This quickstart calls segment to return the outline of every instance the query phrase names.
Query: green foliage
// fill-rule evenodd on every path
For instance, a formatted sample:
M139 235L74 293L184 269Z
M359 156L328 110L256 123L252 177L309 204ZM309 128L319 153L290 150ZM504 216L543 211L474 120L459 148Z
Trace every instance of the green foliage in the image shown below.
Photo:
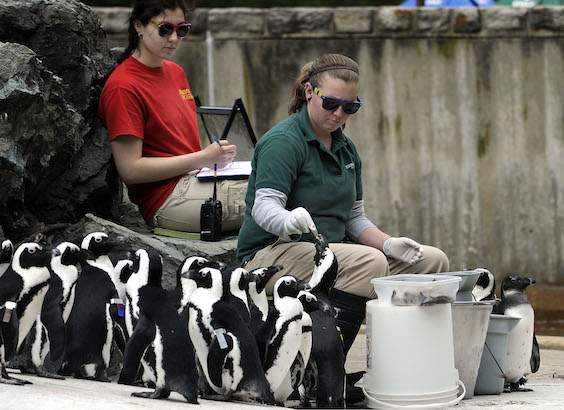
M196 8L234 7L255 7L259 8L282 7L341 7L385 5L399 5L404 0L380 0L376 1L372 0L195 0ZM131 6L135 0L83 0L82 2L91 6L102 6L106 7L113 6Z

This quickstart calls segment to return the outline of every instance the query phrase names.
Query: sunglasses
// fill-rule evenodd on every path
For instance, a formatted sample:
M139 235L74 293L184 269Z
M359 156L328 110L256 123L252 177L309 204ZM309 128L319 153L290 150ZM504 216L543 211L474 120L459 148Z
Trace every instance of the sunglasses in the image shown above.
M179 25L174 25L170 23L159 23L155 21L151 20L148 22L158 27L158 32L159 36L164 37L169 37L176 30L178 38L182 38L186 36L191 28L191 23L183 23Z
M322 94L319 89L315 85L311 84L313 88L313 92L317 95L322 99L322 107L326 110L331 111L335 111L341 106L343 106L343 112L346 114L354 114L359 110L362 105L362 101L357 97L357 101L346 101L333 97L327 97Z

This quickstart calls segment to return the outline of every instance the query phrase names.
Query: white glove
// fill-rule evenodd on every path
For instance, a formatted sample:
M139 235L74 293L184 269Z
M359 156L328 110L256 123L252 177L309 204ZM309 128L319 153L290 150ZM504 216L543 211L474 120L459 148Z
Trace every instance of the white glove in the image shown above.
M390 257L412 265L416 263L421 259L423 252L423 247L418 243L410 238L402 237L390 237L384 242L383 249L385 255Z
M284 230L287 235L293 240L299 239L300 235L306 233L310 232L316 236L318 236L317 230L312 218L308 211L304 207L299 207L292 210L286 219L284 223Z

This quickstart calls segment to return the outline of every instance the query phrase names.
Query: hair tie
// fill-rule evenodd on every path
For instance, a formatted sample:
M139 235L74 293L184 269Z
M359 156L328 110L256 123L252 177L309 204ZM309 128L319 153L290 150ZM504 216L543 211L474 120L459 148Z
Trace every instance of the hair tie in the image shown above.
M310 74L310 78L320 73L331 70L344 69L352 71L359 75L359 71L357 69L347 66L330 66L332 67L328 67L321 69L317 70Z

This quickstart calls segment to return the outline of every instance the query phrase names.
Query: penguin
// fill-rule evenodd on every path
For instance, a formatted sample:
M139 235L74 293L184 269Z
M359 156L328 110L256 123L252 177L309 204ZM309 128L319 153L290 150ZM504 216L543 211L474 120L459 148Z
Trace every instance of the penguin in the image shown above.
M250 326L253 333L257 332L267 319L269 308L268 300L265 289L267 282L277 273L284 268L280 265L275 265L268 267L255 269L249 272L248 298L250 305Z
M23 341L29 332L41 310L44 298L49 288L50 276L48 267L52 257L57 256L59 251L34 243L22 243L15 251L10 264L0 279L0 314L3 318L2 325L1 373L0 382L19 385L27 383L21 380L11 378L5 368L5 363L10 360L19 349Z
M0 238L0 277L2 276L8 267L11 261L13 253L13 246L12 242L8 239L4 238Z
M137 296L138 320L125 349L124 367L120 376L120 383L132 383L136 377L142 357L149 348L154 350L154 363L155 391L151 393L145 392L131 394L137 397L161 399L168 397L171 391L179 392L189 403L197 404L198 380L193 347L185 324L171 303L167 292L161 287L162 269L162 261L159 262L160 256L156 252L143 250L139 250L135 253L142 259L148 259L148 271L145 285L139 287ZM144 274L136 271L132 276Z
M534 330L534 311L525 292L528 286L535 284L535 280L531 278L526 278L520 275L510 275L503 279L501 286L501 302L494 309L494 313L521 318L515 328L509 333L508 340L507 354L505 364L506 370L505 391L511 392L516 391L532 391L521 387L527 381L524 376L530 372L536 372L540 364L540 354Z
M123 243L124 238L112 236L102 232L95 232L86 235L81 244L81 249L89 251L89 256L81 265L81 272L75 288L75 302L67 322L67 339L65 345L65 351L61 371L65 375L72 375L77 378L84 378L106 382L111 382L107 375L114 335L114 323L120 319L122 302L118 297L118 293L113 279L114 268L108 254L114 247Z
M128 337L132 336L139 320L140 316L140 305L139 307L140 290L144 287L151 284L151 280L160 287L160 280L156 280L162 276L162 258L155 250L140 249L135 252L135 256L133 262L133 272L127 281L126 291L125 320ZM149 346L144 353L140 360L143 369L142 380L144 383L157 382L156 362L155 351L152 346Z
M237 312L243 320L247 327L249 327L251 315L248 294L250 278L248 271L243 268L235 267L235 268L224 270L222 273L224 286L222 298L223 301L231 305L233 310Z
M117 283L118 301L117 308L123 310L123 316L118 315L117 320L114 320L114 339L119 350L123 353L129 336L126 328L125 317L125 301L127 300L126 291L126 287L128 279L133 273L133 264L131 252L125 252L127 253L114 261L114 273L115 283Z
M483 268L478 268L474 270L480 272L480 275L477 281L472 290L472 294L474 301L489 300L493 300L496 298L495 294L495 290L496 284L494 275L488 270Z
M287 397L283 397L286 391L282 384L294 361L299 351L302 338L302 327L303 305L297 297L300 291L309 289L309 285L293 276L285 275L276 281L273 291L273 305L265 322L256 337L257 343L263 359L263 367L268 381L278 403L282 403Z
M51 259L49 267L50 275L50 285L43 302L41 312L26 339L22 352L10 362L11 366L20 368L21 372L34 373L38 376L59 379L65 378L56 374L57 366L50 365L51 361L56 364L62 356L64 349L66 328L66 324L74 302L75 285L78 278L78 264L86 259L86 252L81 250L77 245L69 242L62 242L55 247L59 254ZM50 357L45 367L44 363L48 352ZM55 368L49 372L46 367Z
M276 392L275 399L279 402L283 402L289 398L289 396L301 386L304 380L306 367L309 361L312 345L312 320L310 314L316 310L323 310L328 311L331 309L329 305L322 301L320 301L312 294L308 291L300 291L297 297L303 306L302 321L302 333L300 345L297 355L289 370L280 386Z
M221 270L207 267L198 270L194 269L187 272L183 275L197 283L197 288L193 293L189 307L189 333L192 341L204 376L210 387L218 394L226 397L244 401L252 401L267 404L274 404L274 397L262 367L257 346L253 336L248 326L238 312L233 310L232 304L222 300L224 288L229 285L223 283L224 279Z
M310 360L306 367L303 386L300 390L302 405L308 405L313 392L316 391L316 407L344 407L345 375L345 358L341 336L335 321L335 312L332 307L328 309L311 311L312 329L312 346ZM337 277L338 262L336 257L329 247L329 243L322 234L315 238L314 244L316 252L314 256L314 266L312 275L309 282L311 292L319 300L331 306L329 296Z

